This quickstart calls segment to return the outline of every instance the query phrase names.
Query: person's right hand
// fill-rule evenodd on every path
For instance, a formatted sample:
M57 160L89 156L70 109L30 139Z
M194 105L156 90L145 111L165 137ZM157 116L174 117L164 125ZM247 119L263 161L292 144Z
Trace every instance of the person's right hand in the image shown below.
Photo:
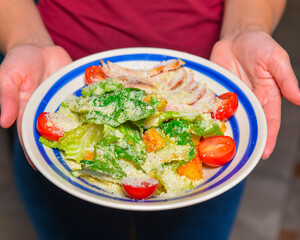
M6 128L10 127L17 120L17 124L18 132L21 143L21 122L24 109L29 99L37 87L49 76L72 61L67 52L62 48L58 46L53 46L41 47L33 45L20 45L22 46L17 46L8 51L0 67L0 98L1 110L0 123L1 127Z

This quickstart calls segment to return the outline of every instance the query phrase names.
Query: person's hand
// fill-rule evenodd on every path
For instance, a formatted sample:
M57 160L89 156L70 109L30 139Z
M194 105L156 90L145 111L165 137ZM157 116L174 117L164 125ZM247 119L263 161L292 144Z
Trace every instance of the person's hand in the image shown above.
M72 61L69 55L63 48L57 46L41 47L33 45L23 45L12 48L8 51L0 67L0 96L1 112L0 123L1 127L6 128L10 127L17 120L17 124L18 132L21 143L22 143L21 134L21 122L24 109L29 99L37 87L49 76Z
M221 66L227 69L239 77L254 93L260 102L262 106L266 116L268 128L267 143L262 158L267 159L274 149L281 122L281 93L291 102L300 106L300 93L297 80L292 69L288 55L284 49L278 44L265 32L257 30L250 30L233 34L225 37L214 45L211 56L211 60Z

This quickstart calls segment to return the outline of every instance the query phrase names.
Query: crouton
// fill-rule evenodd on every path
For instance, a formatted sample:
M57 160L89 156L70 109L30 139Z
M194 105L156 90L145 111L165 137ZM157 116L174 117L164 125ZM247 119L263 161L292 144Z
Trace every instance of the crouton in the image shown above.
M143 137L143 141L145 145L147 153L148 152L155 152L164 147L164 140L161 136L156 130L155 128L151 128L144 133Z
M197 153L196 152L196 157L191 161L179 167L178 170L177 169L179 175L182 176L183 175L192 180L201 180L203 176L202 166L202 162L199 157Z
M224 134L227 128L225 123L221 121L219 123L220 130L222 131L223 135Z
M95 152L86 150L85 152L84 150L84 160L87 160L94 161L94 156L95 158L94 154L94 153Z

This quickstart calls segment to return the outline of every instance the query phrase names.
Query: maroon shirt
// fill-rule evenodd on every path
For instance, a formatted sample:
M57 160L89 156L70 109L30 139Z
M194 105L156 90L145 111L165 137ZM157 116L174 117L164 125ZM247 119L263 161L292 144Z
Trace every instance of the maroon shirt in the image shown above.
M67 50L73 59L77 59L93 53L99 52L112 49L128 47L156 47L173 49L192 53L202 57L208 58L210 54L213 44L218 41L223 10L223 0L150 0L146 1L140 0L40 0L38 6L44 22L55 43L61 46Z

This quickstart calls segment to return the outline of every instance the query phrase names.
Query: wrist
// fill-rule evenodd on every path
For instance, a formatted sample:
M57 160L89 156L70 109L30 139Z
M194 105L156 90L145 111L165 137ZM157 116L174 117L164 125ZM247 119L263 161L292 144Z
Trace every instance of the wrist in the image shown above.
M242 34L248 32L263 32L269 35L270 33L269 29L267 29L267 28L257 24L247 24L249 25L241 26L243 25L235 26L226 29L222 29L220 36L220 40L224 40L233 39Z
M15 39L9 42L3 50L5 54L6 53L11 49L14 47L20 46L23 45L34 45L40 47L42 47L53 46L54 44L51 38L48 33L49 32L43 31L38 31L31 34L24 36L21 38Z
M224 0L224 10L222 28L220 35L221 39L226 38L229 36L236 35L243 32L260 31L270 35L276 27L284 10L286 0L263 0L265 1L257 0Z

